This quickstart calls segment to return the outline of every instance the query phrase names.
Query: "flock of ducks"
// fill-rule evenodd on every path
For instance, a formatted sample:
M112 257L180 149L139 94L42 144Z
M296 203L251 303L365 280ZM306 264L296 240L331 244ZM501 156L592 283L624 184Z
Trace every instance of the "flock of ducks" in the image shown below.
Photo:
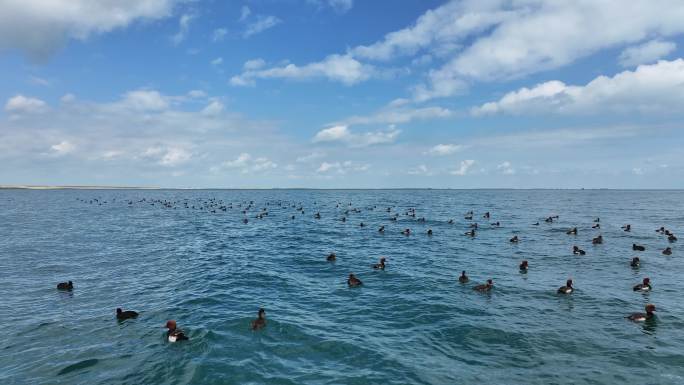
M255 207L254 201L246 201L238 203L227 203L222 200L213 198L195 200L185 199L181 200L151 199L144 198L139 200L119 200L131 208L137 203L169 209L181 209L198 210L211 213L224 212L238 208L244 216L242 223L249 223L248 217ZM175 320L168 320L165 326L168 342L184 341L190 339L177 325ZM656 308L654 304L646 304L644 313L633 313L624 317L635 322L643 322L653 319ZM250 328L255 331L266 327L266 311L260 308L255 319L250 324ZM294 208L301 216L305 214L304 204L278 201L274 205L283 208ZM138 312L116 308L116 318L120 321L137 318ZM559 295L570 295L575 291L572 279L568 279L564 286L559 287L556 292ZM476 285L472 289L477 292L486 293L494 289L494 283L491 278L484 283ZM652 290L650 278L644 278L642 282L633 287L634 292L646 292ZM347 285L351 288L359 287L364 284L354 273L350 273L347 279ZM89 199L78 198L79 202L103 206L111 202L98 198ZM665 236L669 242L677 242L677 237L663 226L655 231ZM353 208L350 202L349 208L343 209L340 221L344 223L350 214L362 212L357 208ZM418 222L427 222L424 217L416 218L416 208L408 208L403 215L413 218ZM63 291L72 291L74 286L72 281L58 283L57 289ZM385 271L387 258L381 256L377 264L372 264L371 268ZM475 237L479 228L478 223L471 223L465 236ZM255 213L253 219L263 219L269 215L269 209L265 207ZM398 221L399 213L393 212L393 207L387 207L385 212L390 213L389 221ZM458 278L459 284L466 284L471 281L464 270ZM524 259L519 265L520 273L527 273L530 264ZM638 268L641 262L639 257L633 257L630 263L631 268ZM572 250L574 255L586 255L586 252L575 245ZM645 245L632 244L632 251L645 251ZM338 259L334 252L327 255L326 261L333 263ZM602 234L592 239L592 244L599 245L603 243ZM560 219L557 214L544 219L548 224ZM465 214L464 219L472 222L474 215L473 210ZM579 228L573 227L565 232L569 235L577 235ZM600 217L593 221L592 229L600 229ZM414 234L408 227L400 232L404 237ZM663 255L672 255L672 250L670 246L661 251ZM627 224L621 227L624 232L631 232L631 225ZM520 242L519 236L515 235L508 242L515 243ZM490 220L491 212L485 212L481 218ZM317 220L322 218L321 212L316 212L312 217ZM491 227L498 227L502 225L499 221L490 223ZM387 228L383 225L378 228L378 233L384 233ZM433 236L433 229L427 229L426 236ZM368 210L376 210L378 206L371 206ZM450 219L446 223L454 225L454 220ZM366 227L366 223L360 222L359 227ZM342 204L338 202L335 208L340 209ZM289 219L296 220L296 215L291 215ZM111 203L117 203L116 199L112 199ZM540 226L538 221L532 226Z

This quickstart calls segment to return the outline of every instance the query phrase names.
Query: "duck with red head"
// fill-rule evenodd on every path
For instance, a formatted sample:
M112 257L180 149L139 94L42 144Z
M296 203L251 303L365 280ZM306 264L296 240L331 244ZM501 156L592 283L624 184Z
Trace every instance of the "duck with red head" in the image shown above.
M170 320L166 322L167 333L167 337L169 342L174 342L181 341L189 339L182 330L177 328L176 320Z
M473 290L481 292L490 292L493 287L493 281L494 280L490 279L484 284L481 284L474 287L473 286Z
M265 311L263 308L259 308L258 315L257 319L253 320L251 323L251 329L256 331L257 330L264 328L266 326Z
M353 273L350 273L347 282L349 287L358 287L362 285L362 281L356 277Z
M628 319L634 322L642 322L650 320L654 318L655 317L654 313L656 309L655 305L651 304L646 304L645 309L646 313L634 313L626 317Z
M527 273L528 269L528 261L526 260L524 260L520 263L519 268L520 272L523 273Z
M650 284L650 278L644 278L642 282L643 283L638 284L633 287L633 291L650 291L652 288Z
M560 287L557 291L558 294L569 294L573 293L574 289L573 287L573 283L572 279L568 279L565 286Z

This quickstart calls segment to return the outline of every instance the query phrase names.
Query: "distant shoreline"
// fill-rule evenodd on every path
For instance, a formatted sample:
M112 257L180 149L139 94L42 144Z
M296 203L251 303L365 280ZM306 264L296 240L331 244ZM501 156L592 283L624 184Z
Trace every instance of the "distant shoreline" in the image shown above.
M509 190L513 191L517 190L521 191L530 190L567 191L581 191L585 190L590 191L682 191L683 189L641 189L619 188L498 188L494 187L486 188L432 188L428 187L414 188L405 187L391 188L305 188L301 187L283 188L274 187L272 188L226 188L218 187L214 188L210 187L192 188L144 186L102 186L72 185L58 186L36 185L0 185L0 190L167 190L190 191L216 190L231 191L257 191L261 190L266 191L291 190L314 191L361 191L365 190L374 191L410 190L463 191Z

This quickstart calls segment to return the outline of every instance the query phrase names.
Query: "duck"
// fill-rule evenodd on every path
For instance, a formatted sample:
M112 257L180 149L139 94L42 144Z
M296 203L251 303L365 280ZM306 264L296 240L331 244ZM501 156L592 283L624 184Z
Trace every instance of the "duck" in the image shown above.
M575 227L571 229L566 232L566 234L571 235L577 235L577 227Z
M662 251L663 256L664 255L670 255L672 254L672 250L671 247L668 247L666 248Z
M465 233L464 234L464 235L473 237L477 234L476 233L474 229L473 229L469 231Z
M597 223L593 225L592 228L593 229L600 229L600 225L601 224Z
M384 270L385 268L385 263L386 259L385 257L381 257L379 261L379 263L375 264L372 265L372 268L375 269L379 269Z
M645 247L640 245L634 244L633 243L632 248L635 251L645 251Z
M570 294L574 291L572 279L568 279L565 286L560 287L557 291L558 294Z
M662 225L660 228L655 230L655 232L664 233L666 231L664 227Z
M539 222L536 222L531 225L535 226L539 226Z
M129 311L124 311L120 308L116 308L116 316L118 320L124 320L128 319L137 318L138 317L138 313L134 311L128 310Z
M656 310L656 309L655 305L651 304L647 304L645 307L645 312L647 313L634 313L626 317L628 319L634 322L642 322L653 319L654 318L654 314L653 314Z
M650 278L644 278L642 282L643 283L638 284L633 287L633 291L650 291L652 288L650 284Z
M492 225L490 226L499 227L500 227L500 222L498 221L490 224Z
M513 236L509 241L509 242L514 243L520 242L519 241L519 239L517 235Z
M677 238L674 234L670 234L668 237L668 241L671 242L676 242L677 240Z
M469 278L466 274L466 273L465 269L459 277L458 281L463 284L469 282Z
M621 227L625 232L627 232L631 231L631 224L627 224Z
M427 234L428 236L432 236L433 235L433 231L432 229L428 229Z
M335 262L336 260L336 255L335 253L331 253L327 256L326 260L329 262Z
M166 322L167 334L167 338L169 342L174 342L181 341L189 339L182 330L177 328L176 320L170 320Z
M639 257L633 257L630 263L630 266L634 268L636 268L640 267L640 261Z
M474 287L473 286L473 290L481 292L488 292L492 289L493 285L493 281L494 280L490 279L484 284L481 284Z
M57 289L60 290L70 291L73 290L73 282L71 281L67 281L69 282L62 282L57 284Z
M593 221L597 223L600 222L600 218L597 217L597 218Z
M353 273L350 273L347 282L349 287L357 287L362 285L362 281L356 277Z
M573 254L578 255L585 255L586 253L585 251L581 249L577 246L573 246Z
M407 236L409 236L411 232L410 229L406 228L405 230L400 233Z
M603 242L603 240L602 235L597 236L597 237L592 239L592 244L602 244Z
M255 331L263 328L266 326L265 311L262 307L258 311L258 315L256 319L251 322L251 329Z
M384 224L383 226L381 226L378 230L379 233L384 233L385 229L385 228Z
M522 273L526 273L528 269L528 261L526 260L524 260L520 263L519 268L520 272Z

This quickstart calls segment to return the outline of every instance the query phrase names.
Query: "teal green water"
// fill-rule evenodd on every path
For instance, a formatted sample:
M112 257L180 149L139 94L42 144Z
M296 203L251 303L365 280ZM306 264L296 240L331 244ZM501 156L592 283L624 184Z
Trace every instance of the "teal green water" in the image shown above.
M678 235L684 234L684 191L447 191L435 190L351 191L134 191L36 191L0 190L0 326L5 335L0 344L0 384L470 384L684 384L684 266L681 247L653 231L663 225ZM190 337L190 342L167 343L162 325L174 318ZM657 304L657 320L643 324L630 323L624 316L642 310L646 303ZM260 306L266 308L268 323L264 331L252 332L248 327ZM481 229L474 238L463 236L470 223L463 215L472 209ZM139 318L119 323L115 318L115 307L139 311ZM577 290L571 296L558 296L555 290L572 276ZM471 287L492 277L496 286L490 294L475 293ZM630 288L644 277L652 278L653 292L637 293ZM364 283L362 288L348 289L345 279L353 271ZM388 258L386 271L374 271L370 266L382 255ZM73 279L74 292L57 292L56 283ZM472 282L463 286L456 281L461 270L467 270ZM522 259L529 260L530 272L521 275L517 266ZM628 265L633 256L641 257L642 267L634 270ZM588 251L584 257L571 254L573 244ZM605 244L591 245L591 238L602 233ZM647 246L645 252L633 252L632 242ZM601 217L601 230L591 229L594 217ZM336 251L337 263L327 263L325 256ZM560 220L550 224L542 219L556 213ZM580 229L576 237L564 233L570 226ZM660 254L667 245L674 249L671 257ZM631 233L619 229L625 223L633 224ZM404 214L409 208L416 208L416 218ZM175 201L169 208L153 200ZM406 227L414 232L408 237L399 234ZM489 222L481 217L486 210L493 214ZM246 215L242 213L249 201L255 202ZM507 241L517 233L519 244ZM255 218L265 207L269 215ZM498 229L488 223L500 221ZM383 224L385 235L376 231Z

